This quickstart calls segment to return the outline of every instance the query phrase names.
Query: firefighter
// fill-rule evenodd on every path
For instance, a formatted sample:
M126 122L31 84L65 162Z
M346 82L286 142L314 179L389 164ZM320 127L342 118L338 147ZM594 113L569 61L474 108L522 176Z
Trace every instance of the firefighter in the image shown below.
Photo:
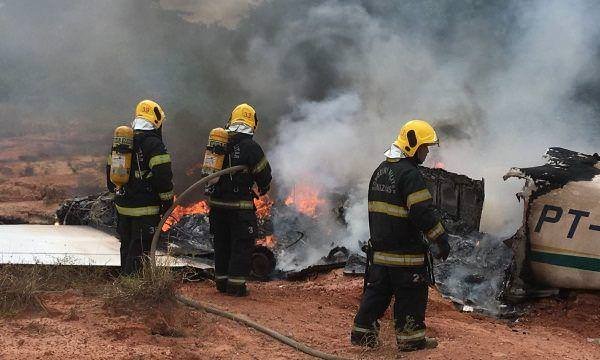
M448 236L434 211L432 197L418 168L424 161L429 151L428 147L438 143L436 132L427 122L420 120L411 120L402 127L397 139L385 154L386 159L380 164L371 177L368 194L368 206L370 237L367 247L368 269L365 274L365 285L361 303L351 333L351 344L373 347L378 345L379 322L394 296L394 321L398 350L409 351L437 347L437 340L425 337L425 316L431 267L429 251L437 258L445 260L449 254Z
M120 249L122 274L131 275L140 270L143 257L148 254L153 236L162 214L172 205L174 196L172 179L171 158L162 140L162 125L165 119L165 115L159 104L150 100L143 100L136 107L134 119L132 123L133 133L133 149L129 181L119 189L108 179L109 192L114 193L114 201L118 216L117 230L121 243ZM107 174L110 174L110 162L107 167Z
M260 196L267 194L270 187L271 178L271 168L260 145L254 141L253 137L258 121L254 107L244 103L234 107L226 127L229 136L223 168L239 165L246 165L248 170L229 175L221 176L213 188L209 199L210 211L209 215L211 232L214 236L215 266L215 276L216 288L220 292L235 296L247 296L246 280L250 272L251 258L255 242L257 227L257 221L253 199L258 197L253 188L255 182Z

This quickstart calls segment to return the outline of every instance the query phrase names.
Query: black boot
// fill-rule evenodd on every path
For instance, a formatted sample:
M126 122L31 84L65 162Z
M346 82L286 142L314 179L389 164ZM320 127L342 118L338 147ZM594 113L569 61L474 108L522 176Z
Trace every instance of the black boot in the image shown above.
M216 289L221 293L226 293L227 291L227 285L228 281L227 276L215 276L215 281Z
M400 351L407 352L420 350L427 349L433 349L438 346L438 342L436 338L429 338L425 337L427 338L414 342L407 342L409 343L398 344L398 348Z
M241 281L234 279L230 278L228 282L227 281L227 286L226 291L228 295L239 297L243 297L248 295L248 292L245 281Z
M374 328L368 328L356 325L355 324L353 328L351 334L351 344L357 346L365 346L371 348L375 348L380 344L378 336L379 328L377 321L374 325Z

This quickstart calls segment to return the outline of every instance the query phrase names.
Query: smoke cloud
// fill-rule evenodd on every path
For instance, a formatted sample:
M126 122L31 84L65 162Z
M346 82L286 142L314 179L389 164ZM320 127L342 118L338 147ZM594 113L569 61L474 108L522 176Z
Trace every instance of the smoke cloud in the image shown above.
M431 121L440 131L442 146L431 155L431 160L444 162L447 169L486 179L487 190L482 229L500 235L509 235L521 222L521 207L513 197L522 184L501 182L501 175L514 163L533 165L538 163L546 148L554 144L589 152L597 151L598 122L594 104L581 102L575 95L580 85L597 81L598 25L595 20L599 7L589 2L533 2L507 3L471 8L468 3L438 2L431 8L413 3L396 10L402 15L423 11L420 24L392 21L372 8L345 2L330 2L314 7L299 22L307 27L287 28L294 34L277 41L267 52L308 42L319 51L320 60L333 62L333 69L323 81L320 98L297 102L290 115L281 118L276 139L274 167L283 183L314 182L327 193L352 188L346 215L350 232L345 239L367 239L366 192L369 177L404 122L412 118L423 118ZM330 88L331 80L339 85Z
M429 160L443 162L448 170L486 179L486 202L482 229L497 234L511 233L521 221L521 210L513 195L521 184L500 182L501 176L509 167L539 164L541 155L548 146L561 146L584 152L597 151L600 74L599 52L600 6L594 1L362 1L195 1L163 0L154 2L105 0L92 2L5 0L0 7L0 125L6 135L68 127L105 134L108 144L112 127L131 120L133 108L141 98L155 98L166 110L165 138L175 160L177 188L181 189L194 179L185 177L185 170L201 159L208 129L223 124L234 105L244 100L256 106L261 120L257 135L271 160L278 189L283 194L296 184L310 183L324 193L347 193L346 228L340 225L339 239L349 245L368 238L366 195L368 179L404 122L414 117L428 120L440 131L441 147L434 149Z

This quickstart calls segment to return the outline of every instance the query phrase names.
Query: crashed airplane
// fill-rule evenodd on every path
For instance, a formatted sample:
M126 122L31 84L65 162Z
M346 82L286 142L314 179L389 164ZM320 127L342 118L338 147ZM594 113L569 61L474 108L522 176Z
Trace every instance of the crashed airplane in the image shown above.
M507 243L511 246L515 254L515 283L539 284L557 288L582 289L600 289L600 158L598 154L588 155L561 148L550 148L545 155L547 163L541 166L526 168L513 168L503 177L525 179L525 186L517 197L524 202L523 226ZM512 295L520 296L527 288L520 293L513 288Z
M510 312L506 304L541 294L539 289L558 288L587 289L600 289L600 159L598 155L586 155L559 148L551 148L546 155L548 161L545 165L529 168L513 168L503 177L525 179L525 186L517 197L524 202L524 224L511 239L503 240L478 231L484 199L484 180L476 180L440 169L422 168L423 174L445 226L451 236L452 254L446 263L435 264L434 271L437 286L442 294L456 303L493 315L502 315ZM322 254L309 264L302 260L313 245L327 235L326 225L320 224L318 216L308 216L281 202L259 217L259 233L261 237L253 258L254 273L258 278L281 277L296 279L315 273L345 266L345 274L361 274L364 270L364 253L354 253L334 242L328 247L316 248ZM203 202L195 204L197 211L183 215L163 230L161 251L178 256L178 263L205 269L212 266L212 244L208 229L207 208ZM64 225L88 225L102 231L114 257L117 243L114 234L116 216L109 197L100 194L66 201L57 211L58 223ZM338 196L331 206L343 223L344 197ZM77 257L77 251L68 250L69 242L63 239L55 244L66 254ZM70 234L69 226L56 226L50 231L57 240L62 230ZM36 253L33 249L12 249L17 252ZM12 258L5 253L1 260L5 261ZM114 261L103 260L107 264L113 265ZM80 246L75 240L72 247Z

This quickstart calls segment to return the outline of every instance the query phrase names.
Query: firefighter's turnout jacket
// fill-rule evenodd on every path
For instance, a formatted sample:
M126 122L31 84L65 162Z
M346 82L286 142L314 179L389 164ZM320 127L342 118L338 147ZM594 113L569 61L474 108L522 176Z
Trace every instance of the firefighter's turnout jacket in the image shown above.
M250 272L250 264L256 236L256 219L255 208L253 200L256 196L252 188L256 182L259 192L262 196L269 190L271 179L271 168L260 146L252 139L252 135L241 133L231 133L224 165L224 168L240 165L244 165L248 167L247 171L221 176L219 180L215 185L209 200L210 208L210 222L211 232L214 236L215 264L215 278L217 289L222 292L226 292L232 295L241 296L246 295L246 279Z
M233 174L221 176L215 186L209 200L210 208L218 208L240 210L255 210L253 200L256 197L252 189L254 183L256 182L260 195L267 193L270 187L271 179L271 167L260 145L252 139L252 135L241 133L232 133L229 140L227 153L224 163L223 168L240 165L244 165L248 166L249 170L240 172Z
M114 194L114 201L118 216L117 231L121 242L120 251L122 273L129 275L139 271L143 257L149 253L152 238L155 232L160 230L156 228L160 220L160 216L172 205L174 196L172 180L171 159L162 140L160 128L153 130L135 130L134 135L132 161L132 166L129 180L124 187L115 193L116 188L110 181L110 156L107 168L107 183L109 191Z
M123 187L123 191L115 194L115 203L118 214L133 217L159 215L168 209L172 204L174 196L172 179L171 158L162 140L160 129L154 130L135 130L134 137L131 174L128 183ZM110 156L107 168L107 183L110 193L115 193L115 186L110 181L109 175L110 171Z
M390 303L392 296L395 297L394 314L397 344L402 349L421 348L425 340L425 313L427 301L427 288L430 281L428 274L428 245L423 239L423 233L430 242L439 241L447 241L447 235L435 212L431 195L413 158L387 158L374 172L369 184L368 199L368 207L370 234L369 268L365 278L365 288L360 307L356 316L351 336L352 343L373 346L377 343L379 326L378 319L382 317Z
M431 195L420 172L411 158L388 159L380 164L370 180L368 198L369 224L374 264L393 266L420 266L425 264L424 258L428 247L421 236L422 232L430 242L438 241L439 236L447 236L443 227L434 209Z

